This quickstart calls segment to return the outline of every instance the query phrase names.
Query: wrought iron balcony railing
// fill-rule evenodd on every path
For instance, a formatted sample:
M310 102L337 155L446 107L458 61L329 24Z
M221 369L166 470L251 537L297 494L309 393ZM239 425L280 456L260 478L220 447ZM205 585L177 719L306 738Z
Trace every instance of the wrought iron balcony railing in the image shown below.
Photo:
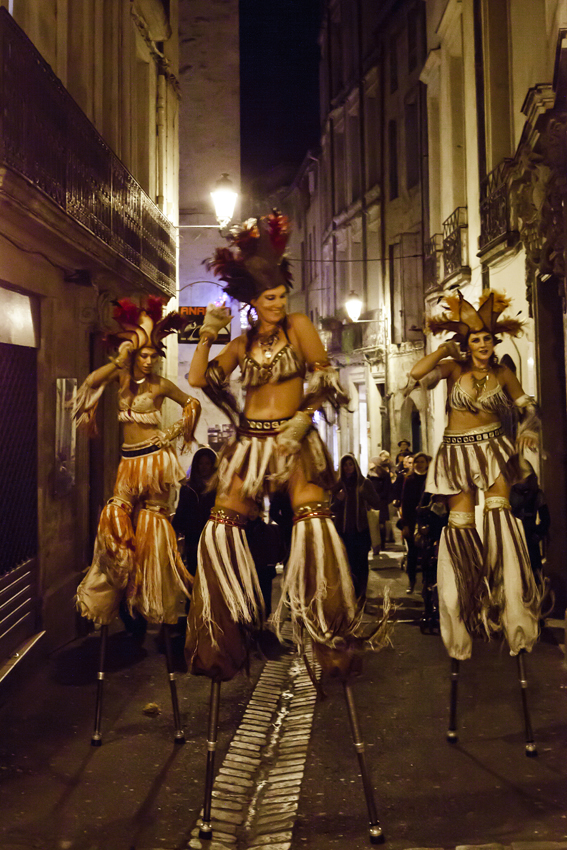
M479 241L479 246L481 250L493 241L510 233L512 229L510 222L509 190L507 183L507 178L512 160L504 159L499 165L484 178L480 185L480 220L481 227Z
M424 246L423 273L424 288L426 291L435 288L440 284L442 277L442 270L443 238L442 234L438 233L431 236Z
M176 281L176 243L174 226L151 200L106 143L5 8L0 8L0 162L22 176L115 252L127 260L167 294L174 294Z
M468 270L468 232L467 207L458 207L443 223L443 254L444 276L445 280L449 277L461 271Z

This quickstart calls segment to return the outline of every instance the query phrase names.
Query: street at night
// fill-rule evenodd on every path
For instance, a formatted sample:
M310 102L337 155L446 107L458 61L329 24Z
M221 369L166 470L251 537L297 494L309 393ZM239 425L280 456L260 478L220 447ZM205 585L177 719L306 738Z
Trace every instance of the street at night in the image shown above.
M223 687L219 733L219 784L214 791L222 817L238 815L217 824L224 837L209 843L198 841L197 821L202 801L209 689L208 680L177 674L186 744L175 745L164 657L156 651L155 633L148 634L142 649L117 626L109 642L109 668L104 703L101 748L91 748L98 638L93 634L62 649L24 686L1 716L2 812L2 850L153 850L282 848L351 850L368 847L366 809L340 682L325 682L326 699L319 702L305 674L299 683L296 655L266 662L255 656L249 680L243 674ZM524 753L524 732L516 664L499 643L475 642L473 659L461 668L458 744L450 745L444 740L448 717L449 661L438 636L420 633L421 596L405 594L406 576L398 568L401 551L374 559L369 595L371 601L388 583L398 609L392 647L365 657L363 675L355 680L354 690L387 848L399 850L489 846L493 850L564 850L567 846L566 710L567 678L560 630L548 627L527 662L530 701L538 756L529 760ZM271 694L297 714L308 733L286 730L275 750L272 746L277 705L258 754L265 760L253 772L253 785L245 786L246 800L229 803L239 776L225 758L235 734L242 736L254 689L261 675L268 676ZM286 734L297 740L287 757L296 769L285 768ZM270 806L267 769L279 793ZM249 745L243 759L257 755ZM148 704L157 703L159 713L152 714Z

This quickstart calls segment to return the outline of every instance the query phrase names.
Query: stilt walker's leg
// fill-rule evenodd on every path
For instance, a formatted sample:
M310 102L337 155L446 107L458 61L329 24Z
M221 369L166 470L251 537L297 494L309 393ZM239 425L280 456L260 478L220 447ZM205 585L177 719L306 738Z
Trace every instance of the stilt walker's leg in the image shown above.
M174 671L173 658L171 640L171 625L163 623L163 628L167 669L171 695L175 731L174 740L176 744L181 744L185 743L185 739L180 717L177 689L176 686L176 675Z
M525 656L526 650L522 649L517 656L519 678L521 689L522 704L524 716L526 745L525 746L525 753L527 757L535 757L538 755L533 733L527 701L527 683L525 667Z
M212 680L211 685L210 705L209 714L209 726L207 746L207 756L204 799L202 823L199 832L199 838L204 839L212 839L212 834L211 813L212 795L214 776L215 755L216 751L220 696L220 681Z
M354 745L357 754L367 806L369 818L369 836L371 844L380 844L384 843L384 836L378 819L373 790L367 768L364 746L361 734L351 686L348 682L344 682L343 686Z
M103 688L105 673L105 665L108 630L108 625L102 625L100 629L99 669L97 677L97 686L94 729L91 741L91 745L97 747L102 745L101 727Z
M458 690L459 668L459 661L451 657L451 679L450 702L450 708L449 725L447 733L447 741L450 743L455 743L458 741L457 726L457 702Z

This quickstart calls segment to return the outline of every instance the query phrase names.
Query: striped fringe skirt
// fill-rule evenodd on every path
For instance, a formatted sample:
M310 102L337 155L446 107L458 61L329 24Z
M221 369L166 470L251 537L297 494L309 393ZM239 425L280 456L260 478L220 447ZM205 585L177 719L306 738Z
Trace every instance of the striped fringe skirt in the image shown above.
M510 485L521 477L516 450L511 440L505 435L503 426L499 423L492 424L465 431L445 431L442 443L433 462L429 468L425 490L430 493L451 495L476 488L485 491L491 487L501 474Z
M300 465L307 481L328 490L335 485L336 477L332 460L316 428L312 428L303 439L300 452L296 455L286 457L278 454L276 443L279 427L288 419L274 420L256 420L242 419L235 436L221 451L218 463L218 495L224 495L229 491L235 474L242 480L241 495L245 498L255 498L261 494L268 495L278 489L283 488Z
M121 451L122 455L117 473L114 492L115 496L131 496L156 495L166 492L172 487L176 487L186 478L186 474L180 464L174 449L170 446L160 447L148 441L140 444L123 444Z

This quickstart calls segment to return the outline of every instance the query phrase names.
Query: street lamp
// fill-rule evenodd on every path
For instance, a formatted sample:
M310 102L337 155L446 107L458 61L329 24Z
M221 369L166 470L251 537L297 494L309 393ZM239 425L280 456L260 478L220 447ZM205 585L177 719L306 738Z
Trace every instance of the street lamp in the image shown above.
M232 219L236 202L238 196L234 189L232 182L229 178L228 173L224 173L217 181L215 185L215 190L210 193L212 198L218 223L221 230L227 228Z
M358 322L361 312L362 312L363 302L354 290L351 290L345 305L346 312L352 322Z

